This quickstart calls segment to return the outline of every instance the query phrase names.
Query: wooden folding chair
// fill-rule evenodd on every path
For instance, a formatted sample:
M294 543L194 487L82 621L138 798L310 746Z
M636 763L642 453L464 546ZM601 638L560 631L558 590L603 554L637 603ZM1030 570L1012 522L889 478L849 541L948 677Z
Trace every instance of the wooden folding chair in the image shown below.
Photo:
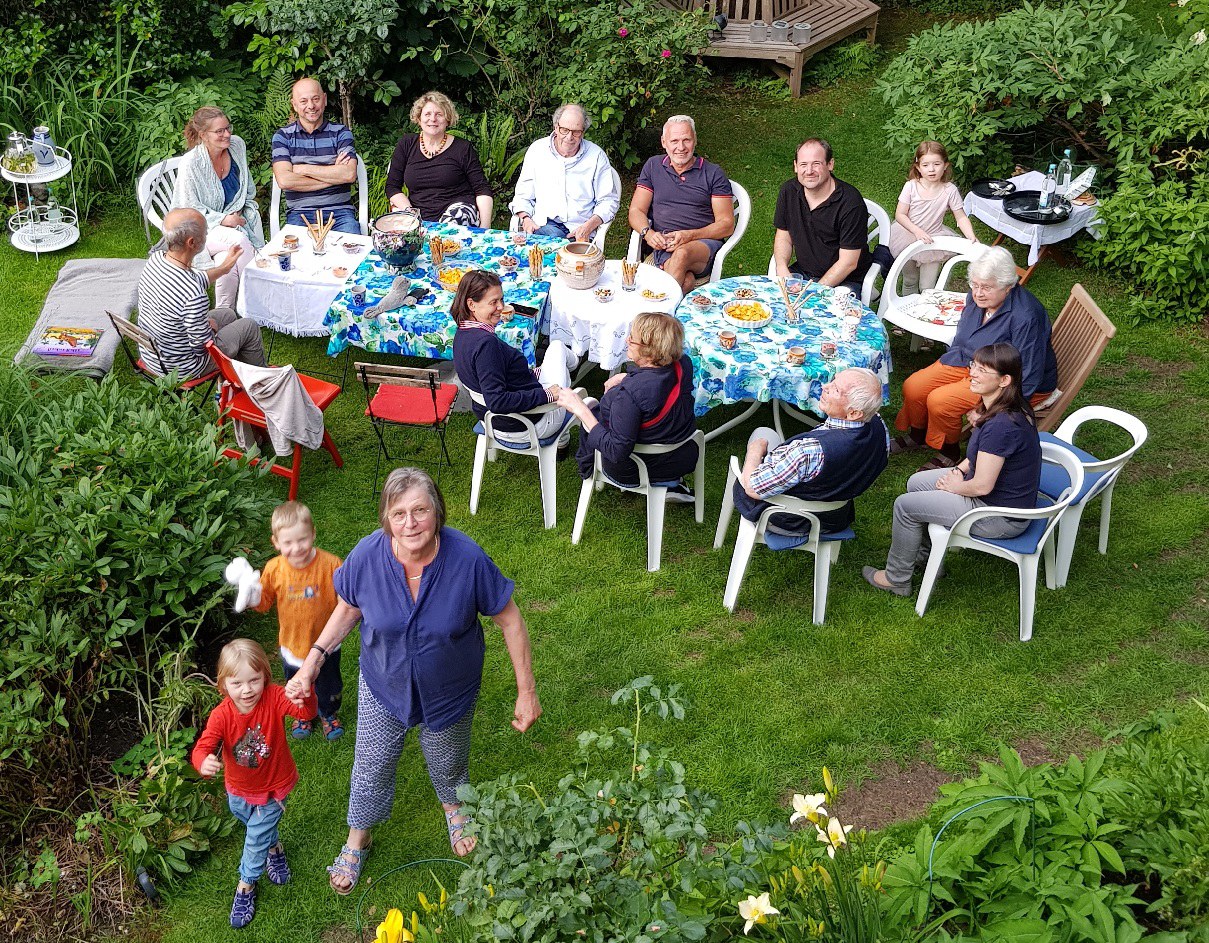
M1052 403L1036 412L1039 431L1048 432L1054 429L1067 411L1101 357L1116 329L1080 283L1073 286L1069 298L1052 327L1051 340L1058 366L1058 389L1060 393Z
M438 369L418 368L358 362L354 367L365 388L367 400L366 413L377 435L379 446L375 460L374 495L378 494L377 484L381 458L384 454L388 461L393 461L386 444L385 428L390 425L428 427L438 436L445 463L453 467L446 445L446 424L458 391L456 385L441 383Z
M158 365L163 363L155 340L148 332L132 322L110 312L106 312L118 335L121 345L131 364L139 374L153 383L159 381L163 375L153 370L141 357L141 349L147 350ZM189 392L204 384L203 402L208 399L219 374L216 368L199 377L185 380L169 391L178 394Z

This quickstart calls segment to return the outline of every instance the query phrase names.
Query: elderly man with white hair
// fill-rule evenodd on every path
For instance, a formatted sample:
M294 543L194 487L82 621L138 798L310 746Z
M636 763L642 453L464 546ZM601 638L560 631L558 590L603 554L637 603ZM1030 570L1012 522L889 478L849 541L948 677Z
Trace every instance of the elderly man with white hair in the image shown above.
M599 227L612 221L619 209L621 191L608 158L600 147L585 139L585 132L591 127L591 119L580 105L566 102L554 112L552 134L536 141L527 148L511 208L524 232L570 238L574 241L589 241Z
M821 389L820 406L827 419L818 427L785 440L773 429L761 426L751 434L742 471L733 489L734 504L742 516L756 523L769 505L766 498L783 494L809 501L846 501L845 507L818 515L824 533L835 533L850 526L855 517L853 500L869 488L888 464L889 432L878 414L883 398L882 382L873 371L863 368L851 368L841 371ZM780 514L772 517L768 529L783 534L807 533L810 523L797 516Z
M1017 348L1022 359L1022 392L1034 407L1046 401L1057 387L1057 362L1051 343L1051 324L1045 308L1035 296L1020 284L1012 255L1004 247L990 247L968 266L969 293L951 346L937 362L908 376L903 385L903 406L896 419L896 428L904 432L892 441L892 453L931 447L938 453L920 469L929 470L955 467L960 460L959 443L963 417L982 400L971 390L969 365L977 348L1003 342Z
M653 262L675 278L686 293L695 287L696 276L708 273L718 250L735 229L733 193L728 177L720 167L695 154L697 139L694 120L689 115L674 115L665 122L660 140L666 156L653 156L646 161L640 173L628 216L630 226L653 252Z
M179 207L165 215L163 229L165 251L152 253L141 273L137 290L138 324L155 340L160 356L158 361L153 351L140 347L140 357L154 373L167 374L175 370L181 380L196 378L216 369L204 345L212 339L223 353L234 359L259 366L266 364L259 327L254 320L239 317L229 306L210 310L207 287L235 268L243 249L238 245L233 246L218 265L200 273L192 267L193 258L205 244L207 233L206 220L197 210Z

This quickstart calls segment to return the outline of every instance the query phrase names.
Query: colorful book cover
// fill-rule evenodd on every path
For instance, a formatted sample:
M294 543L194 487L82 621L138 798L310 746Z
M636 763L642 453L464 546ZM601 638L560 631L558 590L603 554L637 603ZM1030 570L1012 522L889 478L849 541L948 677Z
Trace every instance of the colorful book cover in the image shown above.
M87 328L65 327L52 326L45 331L41 338L31 349L34 354L45 356L69 356L86 357L92 355L102 335L103 331Z

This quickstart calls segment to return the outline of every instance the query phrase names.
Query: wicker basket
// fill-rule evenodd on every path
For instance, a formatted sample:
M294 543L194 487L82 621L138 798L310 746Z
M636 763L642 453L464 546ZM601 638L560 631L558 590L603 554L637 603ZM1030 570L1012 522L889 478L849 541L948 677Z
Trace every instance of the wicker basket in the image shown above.
M605 265L605 258L601 249L591 242L572 242L558 251L555 263L556 270L567 285L575 289L590 289L595 285L602 275Z

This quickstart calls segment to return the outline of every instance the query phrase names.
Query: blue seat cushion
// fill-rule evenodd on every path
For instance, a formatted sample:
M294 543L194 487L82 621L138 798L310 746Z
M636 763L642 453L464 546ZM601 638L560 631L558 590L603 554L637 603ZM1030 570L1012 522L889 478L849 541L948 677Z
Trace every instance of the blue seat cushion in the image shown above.
M1070 486L1070 478L1066 471L1060 466L1045 461L1042 466L1039 490L1044 494L1056 500L1063 491ZM1039 433L1041 441L1057 445L1069 451L1085 464L1101 461L1094 456L1046 432ZM1098 472L1085 475L1083 486L1074 503L1083 502L1108 472Z
M779 551L793 549L807 542L809 538L809 533L801 535L790 535L766 531L763 540L770 550ZM820 536L820 542L850 540L855 539L855 533L850 527L841 531L830 533L823 532Z
M496 437L495 440L498 445L511 450L526 451L530 450L529 443L513 442ZM539 439L540 446L546 447L556 442L561 434L561 430L545 438ZM486 433L482 422L477 422L472 430L477 434L482 435Z
M1048 519L1041 518L1031 520L1025 530L1020 534L1014 537L1001 539L994 539L975 536L974 539L1017 553L1029 555L1036 553L1041 539L1048 524ZM1045 495L1038 495L1037 507L1051 506L1055 502Z

